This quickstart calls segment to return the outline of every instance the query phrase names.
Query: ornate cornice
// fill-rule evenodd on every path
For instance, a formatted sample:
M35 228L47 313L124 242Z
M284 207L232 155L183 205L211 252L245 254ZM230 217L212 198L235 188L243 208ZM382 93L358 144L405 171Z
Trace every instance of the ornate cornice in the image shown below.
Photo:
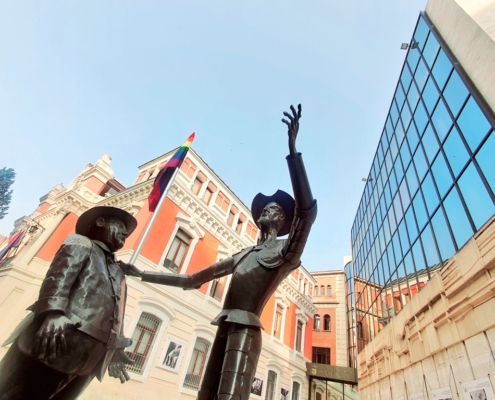
M313 304L309 298L297 290L289 281L288 277L286 277L279 286L279 290L283 290L286 295L296 304L307 314L313 317L316 312L317 312L317 308Z

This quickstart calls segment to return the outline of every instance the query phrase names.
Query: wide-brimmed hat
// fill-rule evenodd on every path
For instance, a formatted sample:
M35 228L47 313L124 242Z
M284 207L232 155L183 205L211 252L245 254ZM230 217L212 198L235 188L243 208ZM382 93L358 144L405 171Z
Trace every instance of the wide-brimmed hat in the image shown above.
M96 219L100 217L109 218L115 218L124 222L128 231L129 236L133 232L137 225L137 220L129 213L121 209L114 207L100 206L89 209L80 216L76 224L76 233L81 235L88 236L95 225Z
M293 198L287 193L281 190L277 190L277 192L270 196L263 195L262 193L258 193L254 198L252 202L251 209L252 215L255 222L258 221L259 217L260 217L264 207L270 202L274 202L280 205L283 209L285 213L285 223L279 231L277 236L283 236L289 233L294 215L295 209L295 202Z

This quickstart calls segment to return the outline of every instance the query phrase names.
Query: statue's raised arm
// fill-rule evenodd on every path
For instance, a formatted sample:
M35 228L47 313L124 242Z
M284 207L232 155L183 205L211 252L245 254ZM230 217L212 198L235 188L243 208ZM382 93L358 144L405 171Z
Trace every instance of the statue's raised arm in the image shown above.
M282 113L289 119L281 119L288 127L288 133L289 147L290 155L293 156L298 153L297 152L295 145L299 129L299 120L301 117L301 104L298 105L297 113L293 105L289 106L292 112L292 115L287 112Z

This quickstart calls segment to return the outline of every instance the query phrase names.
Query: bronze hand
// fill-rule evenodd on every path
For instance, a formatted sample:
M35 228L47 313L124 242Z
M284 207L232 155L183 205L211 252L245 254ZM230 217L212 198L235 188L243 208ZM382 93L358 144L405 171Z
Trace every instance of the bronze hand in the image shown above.
M288 126L289 145L290 155L292 156L296 154L297 152L295 145L296 140L299 128L299 120L301 117L301 104L299 104L297 111L295 109L293 105L289 106L292 112L292 115L287 112L282 113L290 120L285 119L285 118L281 121Z

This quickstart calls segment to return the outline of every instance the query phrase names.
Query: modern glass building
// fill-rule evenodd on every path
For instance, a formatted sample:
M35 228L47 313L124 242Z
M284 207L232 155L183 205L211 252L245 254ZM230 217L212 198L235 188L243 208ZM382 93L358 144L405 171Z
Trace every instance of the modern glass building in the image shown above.
M495 116L475 87L470 78L423 12L419 17L402 70L351 231L353 262L352 268L346 268L352 275L350 293L355 300L354 304L356 341L358 353L384 327L445 263L455 253L472 237L495 212Z

